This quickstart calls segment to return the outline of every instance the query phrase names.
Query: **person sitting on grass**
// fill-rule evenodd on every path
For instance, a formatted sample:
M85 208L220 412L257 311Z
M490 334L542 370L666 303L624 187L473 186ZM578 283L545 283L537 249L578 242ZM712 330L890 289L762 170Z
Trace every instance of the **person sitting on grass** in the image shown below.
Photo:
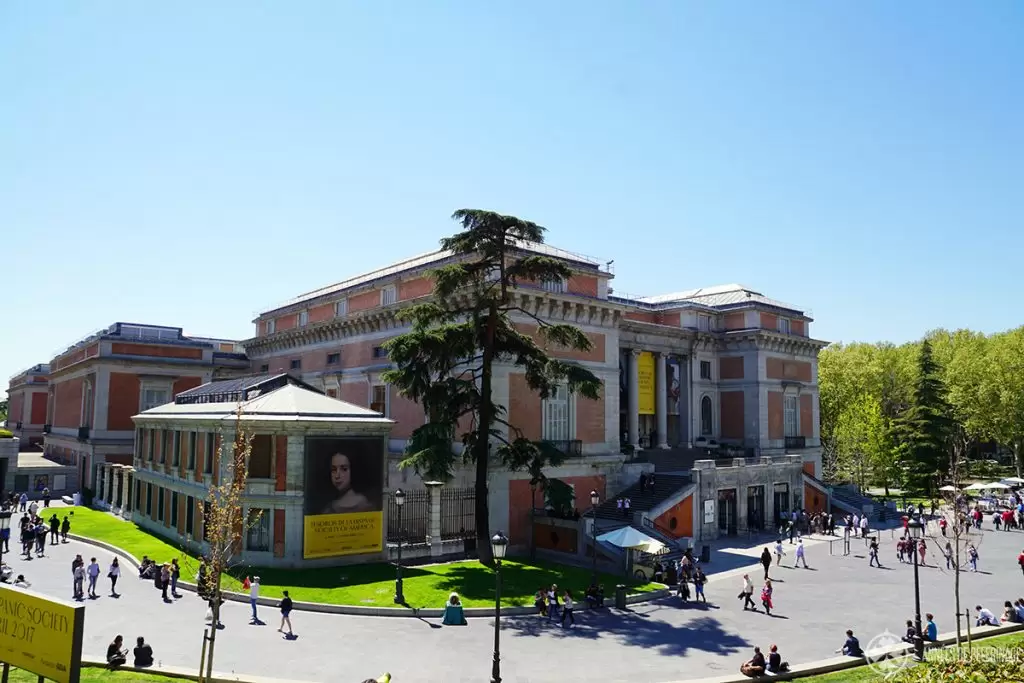
M137 644L133 651L134 659L134 666L142 668L152 666L154 662L152 646L145 642L144 637L140 636L137 639Z
M447 603L444 608L442 622L443 625L467 625L462 606L461 601L457 593L452 592Z
M112 643L108 647L106 657L107 664L110 669L115 669L126 663L128 651L123 646L123 639L122 635L117 635Z
M748 661L743 663L740 668L740 672L745 675L751 677L755 677L764 675L766 670L766 664L765 659L759 648L755 646L753 657Z

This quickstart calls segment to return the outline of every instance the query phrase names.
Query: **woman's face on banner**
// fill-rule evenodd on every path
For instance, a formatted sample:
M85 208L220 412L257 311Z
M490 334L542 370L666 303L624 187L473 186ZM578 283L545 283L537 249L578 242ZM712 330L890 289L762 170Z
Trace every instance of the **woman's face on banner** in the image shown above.
M331 481L333 486L340 492L345 492L351 488L351 468L348 456L341 453L337 453L332 456L331 463Z

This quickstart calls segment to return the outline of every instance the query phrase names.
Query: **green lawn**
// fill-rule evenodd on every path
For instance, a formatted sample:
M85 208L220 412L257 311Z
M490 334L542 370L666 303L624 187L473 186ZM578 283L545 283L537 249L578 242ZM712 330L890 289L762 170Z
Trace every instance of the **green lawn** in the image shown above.
M100 668L90 668L82 667L80 683L133 683L137 681L150 681L167 683L171 681L179 681L183 679L156 675L138 673L126 671L112 671ZM39 676L22 670L11 668L9 680L12 683L36 683Z
M395 568L388 563L301 570L247 567L240 567L232 572L236 577L257 574L261 577L262 595L280 598L282 590L288 589L292 598L297 601L377 607L393 606ZM407 604L412 607L442 608L451 591L459 592L465 606L493 606L495 581L493 571L475 561L405 567L403 586ZM76 506L72 520L71 533L113 544L140 559L144 554L161 563L176 557L183 563L183 579L193 581L197 561L180 548L130 523L103 512ZM529 606L537 589L554 583L574 591L578 600L590 581L589 570L540 561L507 560L502 567L502 599L504 605ZM599 579L606 587L607 597L611 601L615 584L623 582L621 578L602 574ZM637 584L633 581L626 581L631 593L647 592L661 588L656 584ZM241 589L237 578L225 577L224 586L231 590Z

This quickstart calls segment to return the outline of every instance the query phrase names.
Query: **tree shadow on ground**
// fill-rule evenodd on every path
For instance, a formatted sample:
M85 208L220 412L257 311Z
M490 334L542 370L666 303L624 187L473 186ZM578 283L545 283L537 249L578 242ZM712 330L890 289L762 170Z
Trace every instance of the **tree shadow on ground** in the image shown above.
M576 567L540 564L536 565L504 564L501 570L502 588L502 603L506 606L528 606L533 604L533 597L538 590L546 590L554 584L558 585L559 593L567 589L571 591L577 601L582 601L583 594L591 580L590 572ZM438 588L448 592L457 592L464 598L476 600L494 599L496 579L494 570L480 565L461 565L452 567L439 577ZM599 575L597 579L605 585L607 596L612 597L616 583L627 585L627 590L636 583L607 575Z
M384 581L394 581L397 569L391 564L372 564L370 565L354 565L301 570L261 567L247 567L231 568L230 573L240 581L246 575L259 575L264 584L290 587L294 589L311 588L321 588L325 589L376 583ZM403 567L402 574L405 579L428 575L430 572L412 567Z
M725 631L719 621L709 614L711 606L703 605L680 608L658 601L654 610L642 612L615 610L589 611L580 615L574 627L562 628L542 617L519 617L507 618L502 621L503 629L519 637L548 637L564 639L583 639L614 638L624 645L655 650L662 656L683 656L693 650L719 655L732 655L751 647L751 642L737 634ZM673 625L652 617L659 609L686 609L698 613L684 625Z

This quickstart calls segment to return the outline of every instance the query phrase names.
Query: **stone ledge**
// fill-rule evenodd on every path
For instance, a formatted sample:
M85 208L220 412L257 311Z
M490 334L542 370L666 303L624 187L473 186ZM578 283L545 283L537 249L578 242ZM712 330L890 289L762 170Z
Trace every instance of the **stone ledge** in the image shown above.
M293 602L295 609L302 611L359 616L422 618L439 618L443 616L443 608L368 607L349 605L338 605L310 602L296 601ZM140 564L139 560L124 550L105 542L69 533L68 537L73 540L98 547L126 558L137 570ZM627 596L627 605L652 601L671 595L671 589L665 588L645 593L641 593ZM535 614L537 609L532 606L506 607L501 610L502 616L517 616ZM494 617L495 609L488 607L466 607L463 614L467 617ZM251 598L245 594L226 590L221 593L223 599L248 604ZM280 598L261 597L256 600L258 605L269 607L278 607ZM198 592L195 583L179 580L178 587L190 592ZM585 611L590 608L581 602L577 605L580 611Z
M121 666L116 670L122 672L134 672L159 675L184 680L198 680L198 672L194 669L187 669L183 667L165 666L141 667L127 666ZM219 672L214 671L212 677L203 679L209 683L311 683L308 681L302 681L294 679L281 679L251 675ZM83 668L108 668L105 659L98 657L83 657L82 662Z

